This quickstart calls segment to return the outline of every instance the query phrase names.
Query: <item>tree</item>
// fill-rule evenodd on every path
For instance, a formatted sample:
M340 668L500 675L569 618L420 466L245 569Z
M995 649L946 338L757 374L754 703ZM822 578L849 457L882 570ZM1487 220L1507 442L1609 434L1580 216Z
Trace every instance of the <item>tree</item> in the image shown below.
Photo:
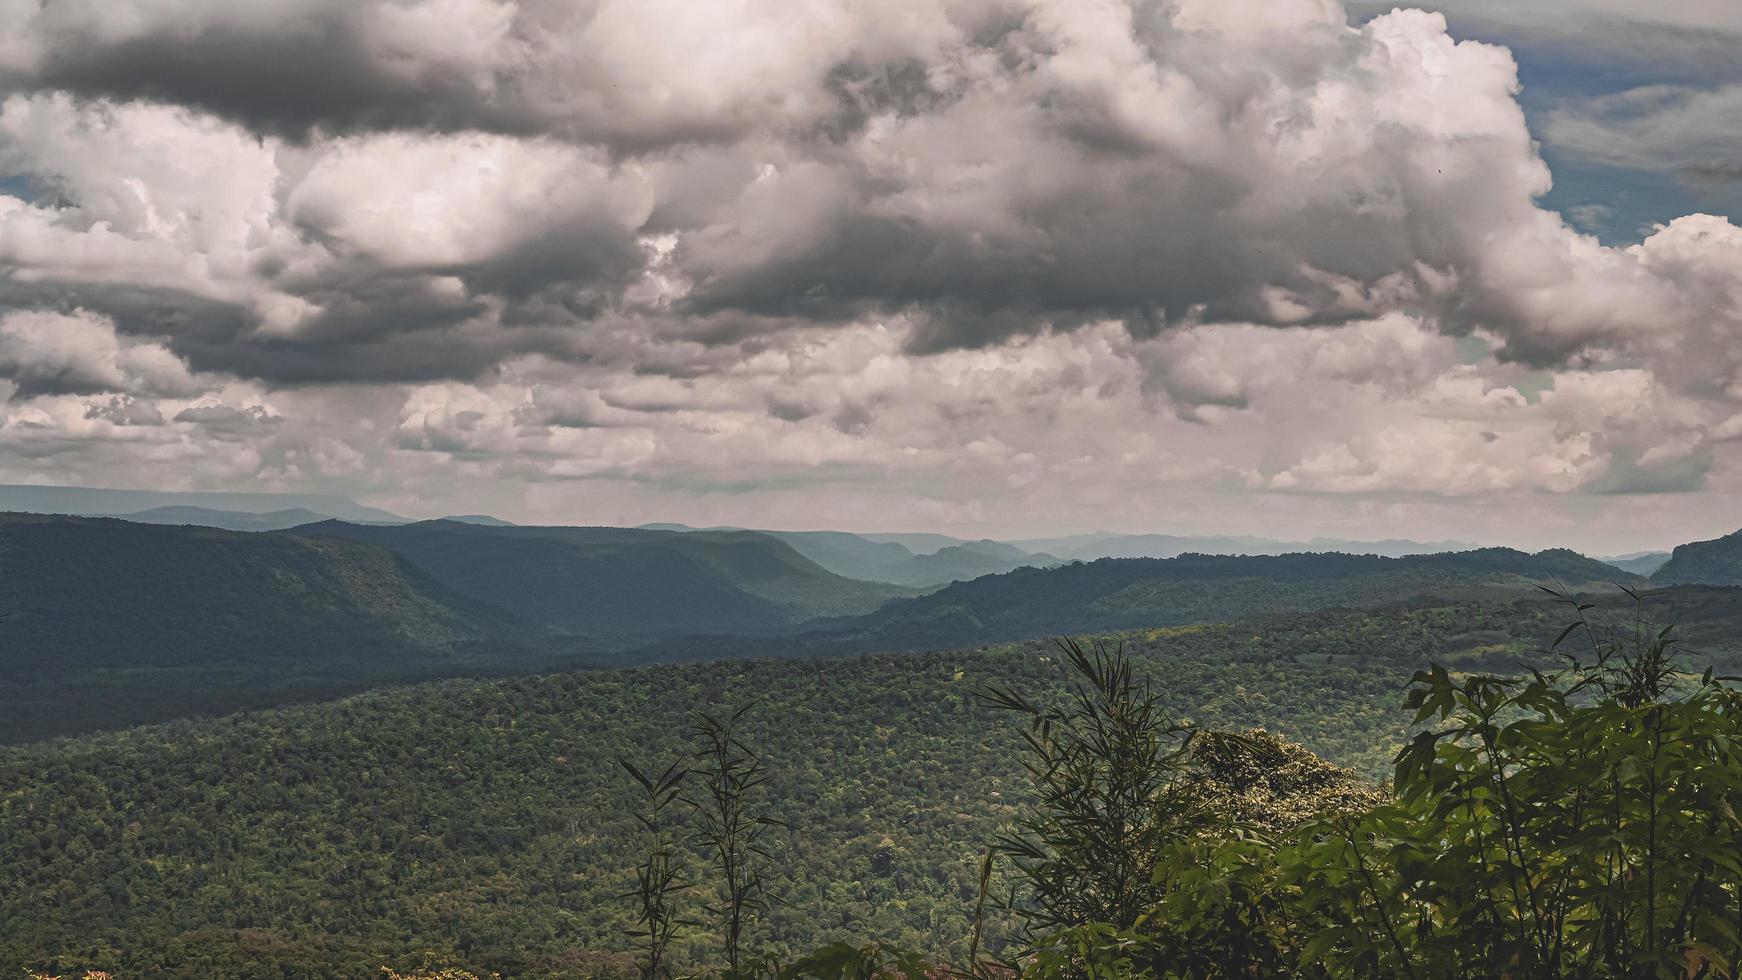
M1419 722L1440 722L1416 737L1396 758L1395 800L1358 818L1339 818L1311 827L1283 858L1307 912L1324 923L1302 958L1325 964L1332 976L1393 976L1430 980L1506 976L1523 980L1734 977L1742 950L1742 696L1709 671L1695 679L1675 670L1675 633L1643 621L1615 629L1584 620L1587 604L1577 603L1579 616L1555 644L1583 633L1592 655L1558 673L1511 678L1455 676L1439 665L1416 674L1408 698Z
M637 928L629 933L642 941L645 951L642 973L645 980L657 980L670 974L667 952L680 927L688 923L678 916L676 900L678 894L689 887L683 861L666 819L666 810L678 798L683 782L689 771L674 763L656 776L645 775L627 759L618 759L644 793L643 808L634 815L645 836L645 858L637 868L637 890L628 897L635 899Z
M751 813L751 794L769 778L760 757L736 735L737 727L751 707L745 705L722 720L705 712L696 712L691 729L697 763L694 769L702 791L688 800L701 825L695 841L708 853L721 882L718 900L706 909L719 923L723 939L723 951L730 975L740 973L744 930L749 923L767 911L764 868L772 859L762 843L767 829L786 826L775 819Z

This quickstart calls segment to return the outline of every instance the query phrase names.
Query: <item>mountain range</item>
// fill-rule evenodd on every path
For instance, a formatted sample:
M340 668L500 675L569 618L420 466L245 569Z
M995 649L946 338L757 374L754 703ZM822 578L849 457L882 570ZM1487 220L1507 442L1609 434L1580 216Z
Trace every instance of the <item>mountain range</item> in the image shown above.
M384 549L333 537L309 538L87 518L0 514L0 704L0 742L317 696L379 683L534 666L548 661L543 631L510 614L446 589L424 571Z
M1643 551L1599 559L1623 570L1650 577L1671 558L1671 552L1659 551Z
M1500 547L1470 551L1397 557L1314 553L1267 556L1186 555L1167 559L1103 559L1046 569L1027 568L959 583L855 618L818 624L798 641L807 647L860 650L913 650L1061 635L1216 622L1334 607L1369 607L1425 595L1506 592L1556 582L1571 589L1611 584L1644 585L1644 579L1564 549L1530 554Z
M1238 555L1277 555L1299 553L1341 553L1390 557L1472 550L1476 545L1456 541L1420 542L1404 539L1369 541L1319 537L1306 541L1287 541L1260 537L1223 535L1185 536L1162 534L1121 534L1097 533L1063 537L1014 540L1011 544L1026 551L1046 552L1065 559L1090 560L1101 558L1169 558L1187 554Z
M126 519L4 515L0 522L0 694L13 709L0 722L0 742L295 700L434 676L522 672L562 664L598 667L672 661L937 649L1048 636L1229 622L1254 616L1421 601L1426 596L1502 594L1557 581L1572 589L1645 584L1644 578L1562 549L1531 554L1500 548L1395 557L1325 553L1065 560L996 541L959 541L919 555L900 542L847 533L640 528L516 526L484 517L404 523L303 520L318 513L299 508L245 514L172 503ZM1682 546L1652 580L1657 584L1742 584L1742 535ZM841 568L905 578L906 584L849 576ZM220 519L246 530L215 529Z
M778 539L828 571L851 578L918 588L934 587L1025 567L1046 567L1060 563L1052 555L1033 554L1008 544L989 540L968 541L940 535L863 535L846 532L753 530L757 533ZM680 524L649 524L642 529L692 533L746 532L752 529L728 527L698 528Z
M382 546L425 570L446 587L542 625L563 630L593 649L621 649L671 636L701 633L766 634L821 617L851 616L872 611L890 599L914 594L897 586L846 578L817 565L780 540L755 532L729 531L684 533L636 528L501 526L442 521L386 526L331 521L297 527L289 533L306 537L337 537Z
M1453 541L1426 543L1403 539L1360 541L1320 537L1302 543L1247 536L1193 536L1100 533L1002 542L989 539L969 540L937 534L758 530L785 541L825 568L845 576L919 587L936 586L1029 567L1049 567L1069 561L1092 561L1103 558L1171 558L1187 554L1240 555L1276 555L1300 553L1331 553L1368 554L1390 557L1469 550L1475 546ZM747 529L730 527L699 528L666 522L642 527L685 532Z
M222 512L256 515L300 510L341 520L402 522L406 519L384 510L361 505L347 497L337 495L311 494L139 490L37 485L0 485L0 512L94 516L130 515L162 508L198 508L207 514Z

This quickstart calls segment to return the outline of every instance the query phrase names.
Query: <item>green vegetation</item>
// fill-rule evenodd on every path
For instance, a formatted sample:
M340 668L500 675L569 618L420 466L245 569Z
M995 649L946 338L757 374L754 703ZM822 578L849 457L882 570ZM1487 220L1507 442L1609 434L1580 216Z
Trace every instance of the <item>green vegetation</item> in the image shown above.
M1730 586L1742 585L1742 530L1716 539L1685 544L1676 547L1668 560L1651 575L1653 583L1663 586L1696 584Z
M534 622L573 634L590 650L619 650L673 636L702 633L763 634L788 631L796 624L819 617L860 615L913 590L835 576L774 538L751 532L679 532L626 528L484 526L436 520L397 527L325 522L296 528L289 534L343 538L371 543L390 550L423 569L448 588Z
M965 582L853 619L825 624L801 639L806 649L887 650L942 648L1064 634L1077 634L1233 620L1339 606L1374 606L1435 592L1467 595L1476 590L1528 590L1553 579L1570 586L1643 582L1637 577L1569 551L1545 551L1535 555L1498 548L1475 551L1391 558L1337 554L1295 554L1275 556L1224 556L1186 555L1170 559L1108 559L1047 569L1027 568Z
M1555 575L1579 582L1624 575L1567 553L1484 552L1396 560L1329 555L1113 561L987 577L905 601L910 590L834 576L772 538L756 533L480 526L448 521L394 527L323 522L282 533L243 534L202 527L144 525L114 520L16 515L0 518L0 608L14 614L0 622L0 743L336 696L380 685L449 676L501 675L570 666L621 666L742 656L807 656L953 647L1047 636L1238 620L1251 616L1408 598L1426 590L1471 594Z
M542 637L501 612L447 591L419 570L380 548L332 539L306 539L85 518L0 515L0 662L0 741L14 741L357 690L369 684L549 664Z
M1555 673L1455 676L1439 664L1413 675L1407 701L1421 730L1396 757L1391 792L1361 789L1344 774L1263 733L1227 733L1174 721L1122 647L1062 645L1077 682L1065 697L1041 704L1013 690L993 691L992 702L1022 719L1022 756L1034 794L998 848L1011 859L1011 888L1002 906L1019 925L1008 957L980 958L978 931L961 968L934 954L837 942L781 968L743 972L732 958L722 978L992 977L1216 980L1261 977L1295 980L1721 980L1742 970L1742 693L1707 671L1696 679L1683 672L1672 628L1656 629L1640 616L1617 628L1586 617L1595 604L1564 598L1577 617L1552 644L1588 649ZM987 859L975 914L983 920L991 862Z
M1076 664L1092 680L1094 713L1058 714L1053 735L1029 741L1041 785L1064 784L1068 793L1044 792L1023 821L1030 860L1018 863L1015 908L1027 924L1018 958L1022 975L1035 978L1134 977L1204 980L1258 976L1312 980L1484 978L1618 980L1733 978L1742 962L1742 819L1742 695L1708 673L1694 680L1677 671L1671 635L1637 621L1615 630L1583 620L1560 636L1589 643L1589 654L1557 674L1455 676L1439 665L1415 674L1407 700L1425 729L1397 756L1391 797L1356 806L1323 797L1308 818L1282 831L1244 823L1188 792L1202 780L1187 751L1194 740L1243 741L1195 729L1166 728L1140 716L1147 699L1128 679L1106 683L1124 661L1117 653ZM1149 772L1138 795L1148 834L1098 826L1130 808L1113 806L1113 773ZM1053 887L1061 874L1088 877L1094 896L1123 894L1129 905L1087 907ZM1115 881L1105 880L1123 852L1138 860ZM1088 773L1082 789L1055 772ZM1054 745L1080 747L1060 765Z
M746 930L746 948L787 958L832 942L880 940L931 954L967 956L984 849L1038 798L1021 765L1021 735L981 694L995 686L1048 705L1064 693L1069 676L1054 645L1038 642L931 654L723 662L488 681L449 681L364 694L346 700L0 750L0 881L0 971L110 969L129 977L371 976L380 967L454 966L520 978L633 972L637 867L647 859L642 790L620 768L620 754L648 773L694 750L686 728L697 709L726 714L755 701L737 736L762 756L768 777L758 805L793 828L768 834L770 909ZM1557 633L1562 614L1549 602L1521 600L1290 616L1266 622L1147 630L1122 636L1137 672L1153 679L1158 711L1172 721L1237 732L1259 727L1375 777L1412 735L1396 705L1408 676L1432 658L1466 671L1511 668ZM1659 615L1689 619L1693 635L1734 637L1735 590L1679 590L1662 601ZM670 951L675 967L718 961L719 934L701 927L680 932ZM675 858L698 870L708 863L692 815L668 810ZM1018 910L989 906L983 949L1008 954L1019 927ZM1289 788L1247 779L1224 795L1258 801ZM702 875L687 908L719 904L718 886ZM1733 646L1702 644L1725 666L1736 660ZM1316 786L1313 766L1301 763L1294 781ZM1006 894L1010 866L1001 864L993 893Z

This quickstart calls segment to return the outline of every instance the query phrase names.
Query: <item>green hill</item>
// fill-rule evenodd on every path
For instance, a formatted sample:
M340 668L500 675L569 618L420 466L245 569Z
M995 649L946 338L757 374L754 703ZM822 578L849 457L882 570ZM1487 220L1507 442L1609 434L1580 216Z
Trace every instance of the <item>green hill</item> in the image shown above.
M0 752L0 975L101 967L136 977L362 977L424 956L518 977L595 976L627 963L625 891L631 889L633 798L616 756L655 766L679 757L688 712L758 702L745 737L768 756L767 808L794 828L773 842L780 872L772 888L784 900L752 938L757 947L807 948L832 937L877 938L927 950L961 950L969 929L977 861L989 836L1028 798L1014 731L976 696L992 683L1048 699L1065 676L1048 642L968 650L816 660L744 661L482 681L446 681L216 720L175 723ZM1306 614L1252 623L1145 631L1123 637L1163 693L1169 713L1223 728L1263 727L1376 776L1405 735L1399 692L1408 675L1431 658L1460 669L1511 669L1559 632L1565 607L1532 598L1401 609ZM1734 669L1742 590L1680 590L1655 602L1657 614L1727 643L1718 661ZM686 956L706 937L689 932Z
M1681 585L1692 584L1733 586L1742 584L1742 530L1716 539L1684 544L1676 547L1668 560L1651 575L1652 583L1659 585Z
M1570 587L1602 583L1643 583L1640 577L1570 551L1550 550L1532 555L1510 549L1494 548L1394 558L1333 553L1268 556L1185 555L1169 559L1105 559L1047 569L1025 568L963 582L850 620L821 624L807 639L820 649L922 649L1016 640L1039 636L1221 621L1340 606L1372 606L1435 591L1530 587L1557 580Z
M357 689L365 684L550 661L537 634L506 614L454 594L386 550L358 543L101 519L0 514L0 704L0 741L106 727Z
M293 535L344 538L379 545L400 555L455 591L610 648L623 648L668 637L702 633L767 635L816 618L848 616L872 611L890 599L913 594L913 590L845 578L825 570L780 541L756 532L720 531L680 532L634 528L482 526L446 520L396 526L375 526L328 522L295 528Z

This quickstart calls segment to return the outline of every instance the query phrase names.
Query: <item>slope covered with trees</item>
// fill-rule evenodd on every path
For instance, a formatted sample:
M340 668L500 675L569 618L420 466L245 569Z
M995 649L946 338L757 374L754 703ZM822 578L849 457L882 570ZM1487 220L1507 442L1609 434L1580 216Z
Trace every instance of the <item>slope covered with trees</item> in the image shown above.
M769 634L814 618L860 614L912 592L890 585L852 580L830 573L781 542L755 532L679 532L631 528L488 526L436 520L397 527L326 522L295 528L290 534L364 541L390 550L422 568L448 588L539 623L567 631L602 649L618 649L671 636L700 633Z
M232 532L200 527L158 526L103 519L0 514L0 742L150 721L196 711L219 711L358 689L366 684L551 662L540 635L510 616L446 590L420 570L385 550L360 543Z
M1731 586L1742 585L1742 530L1711 540L1683 544L1674 549L1668 561L1661 565L1651 576L1653 583L1660 585L1685 585L1690 584Z
M1571 587L1613 583L1643 584L1642 578L1563 549L1530 554L1508 549L1492 549L1392 558L1334 553L1269 556L1185 555L1169 559L1106 559L1045 569L1027 568L957 584L853 619L819 624L806 640L816 649L923 649L1015 640L1038 636L1214 622L1340 606L1371 606L1403 600L1423 593L1528 588L1557 581Z
M1420 593L1561 578L1572 583L1626 575L1568 553L1481 552L1396 560L1338 555L1114 561L984 577L917 598L910 589L835 576L781 542L755 532L669 532L635 529L484 526L450 520L389 527L326 521L254 537L200 526L151 526L118 520L16 516L0 520L0 614L0 658L12 666L0 684L12 707L0 721L0 740L11 741L314 698L408 679L546 669L562 664L612 666L750 656L803 656L950 647L1077 633L1226 621L1281 612L1407 599ZM960 548L989 550L992 562L1012 560L995 545L970 542Z
M969 939L979 855L1032 797L1012 728L980 695L997 686L1047 700L1068 676L1049 641L943 653L732 662L483 681L451 681L359 695L344 701L0 750L0 878L15 885L0 892L0 970L98 968L144 976L353 976L434 959L519 977L590 975L629 967L626 936L636 843L635 794L617 756L654 771L690 751L683 731L696 709L720 712L755 703L743 736L762 753L770 778L759 801L793 829L775 836L777 904L755 934L756 945L784 955L836 939L876 938L930 952L963 952ZM1314 613L1245 624L1148 630L1123 637L1172 718L1238 731L1258 725L1376 778L1410 732L1397 700L1411 672L1433 659L1462 670L1513 669L1560 631L1563 609L1537 598L1401 609ZM1705 623L1702 646L1728 669L1735 664L1737 590L1693 590L1653 602L1657 616ZM677 953L691 963L715 940L696 929Z

